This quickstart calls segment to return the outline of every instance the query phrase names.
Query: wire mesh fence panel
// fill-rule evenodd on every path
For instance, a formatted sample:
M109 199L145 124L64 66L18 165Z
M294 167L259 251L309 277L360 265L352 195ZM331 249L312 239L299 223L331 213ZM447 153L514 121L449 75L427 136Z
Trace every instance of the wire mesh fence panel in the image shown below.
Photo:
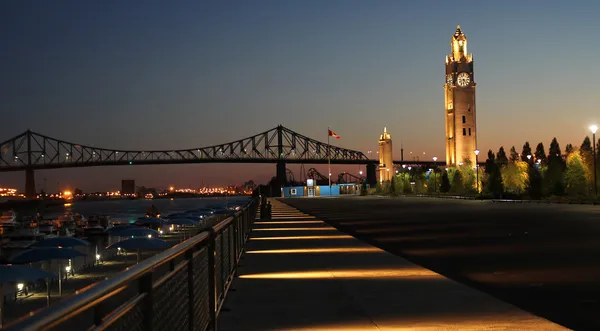
M144 318L140 304L133 306L133 308L127 312L112 324L108 326L105 330L108 331L144 331Z
M146 318L153 318L153 322L154 330L164 331L177 330L187 330L189 327L189 310L187 309L189 302L188 281L187 268L180 269L167 280L154 289L152 295L154 315Z
M226 284L228 277L229 279L230 269L230 252L229 245L230 241L229 239L230 229L232 228L228 228L222 233L221 240L223 240L223 244L222 247L223 249L221 253L222 254L222 258L221 258L223 265L222 269L223 271L222 276L221 274L223 284Z
M236 261L236 256L235 258L236 250L236 235L235 228L233 225L230 229L230 238L229 245L230 249L229 254L230 259L229 270L232 271ZM236 220L233 222L237 222L237 218Z
M218 235L215 240L215 249L216 253L215 258L215 278L216 294L217 298L220 297L222 290L223 286L222 275L222 270L221 266L222 262L222 252L221 247L222 235Z
M194 294L193 296L194 300L193 305L194 303L194 330L205 330L210 320L210 309L209 302L210 298L209 294L210 288L209 288L208 255L208 250L206 247L199 251L195 258L193 260L194 282Z

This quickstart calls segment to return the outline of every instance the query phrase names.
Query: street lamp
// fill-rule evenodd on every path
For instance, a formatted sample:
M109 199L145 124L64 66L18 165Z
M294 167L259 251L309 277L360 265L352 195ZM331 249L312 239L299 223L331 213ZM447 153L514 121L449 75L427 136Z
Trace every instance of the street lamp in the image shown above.
M476 185L477 193L479 193L479 189L478 172L478 156L480 151L477 148L474 152L476 156Z
M593 148L593 164L594 170L593 168L594 178L594 190L595 196L593 197L597 197L597 184L596 165L596 141L595 134L599 126L595 125L591 125L589 128L593 135L593 142L592 140Z
M437 166L436 164L437 158L435 155L433 158L434 163L434 167L433 172L434 170L434 193L437 193L437 171L436 173Z

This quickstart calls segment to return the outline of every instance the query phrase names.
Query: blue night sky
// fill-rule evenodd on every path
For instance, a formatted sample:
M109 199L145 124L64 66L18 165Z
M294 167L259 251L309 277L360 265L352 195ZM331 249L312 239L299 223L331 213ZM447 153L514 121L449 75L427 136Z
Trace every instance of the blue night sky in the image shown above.
M581 144L590 122L600 122L600 57L600 3L593 1L306 1L241 1L3 1L0 5L0 106L3 115L0 124L1 141L29 129L64 140L106 148L138 149L189 148L221 143L251 135L281 124L308 136L325 141L327 125L340 135L339 146L361 150L375 150L379 134L386 125L394 141L395 160L400 158L400 140L408 151L444 158L444 59L457 24L461 25L474 56L480 150L516 145L519 151L527 139L534 145L541 141L547 146L555 135L564 149L565 143ZM46 177L48 190L69 186L92 190L118 189L122 178L135 178L138 185L160 186L240 183L249 179L265 181L275 174L275 165L213 165L133 166L37 171L38 188ZM24 173L0 173L0 186L24 187Z

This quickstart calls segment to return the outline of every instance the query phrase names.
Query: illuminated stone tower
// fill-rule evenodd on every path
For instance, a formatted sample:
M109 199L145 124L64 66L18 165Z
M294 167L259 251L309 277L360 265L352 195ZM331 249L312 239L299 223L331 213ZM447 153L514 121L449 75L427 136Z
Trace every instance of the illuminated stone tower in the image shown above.
M380 162L379 167L379 175L380 182L391 180L394 170L393 163L392 144L391 135L387 131L385 127L383 133L379 139L379 158Z
M451 39L451 53L446 56L446 73L444 86L445 96L446 140L446 161L448 165L455 165L468 160L474 162L475 158L474 151L477 147L476 110L475 101L475 88L473 64L473 56L467 52L467 39L459 25Z

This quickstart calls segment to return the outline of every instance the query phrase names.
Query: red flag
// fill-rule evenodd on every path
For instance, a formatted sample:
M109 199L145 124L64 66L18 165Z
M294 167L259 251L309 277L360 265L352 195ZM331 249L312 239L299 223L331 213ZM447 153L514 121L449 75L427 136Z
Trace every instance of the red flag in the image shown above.
M337 139L341 138L340 137L339 135L335 134L332 130L328 130L329 137L330 136L332 136L336 138Z

